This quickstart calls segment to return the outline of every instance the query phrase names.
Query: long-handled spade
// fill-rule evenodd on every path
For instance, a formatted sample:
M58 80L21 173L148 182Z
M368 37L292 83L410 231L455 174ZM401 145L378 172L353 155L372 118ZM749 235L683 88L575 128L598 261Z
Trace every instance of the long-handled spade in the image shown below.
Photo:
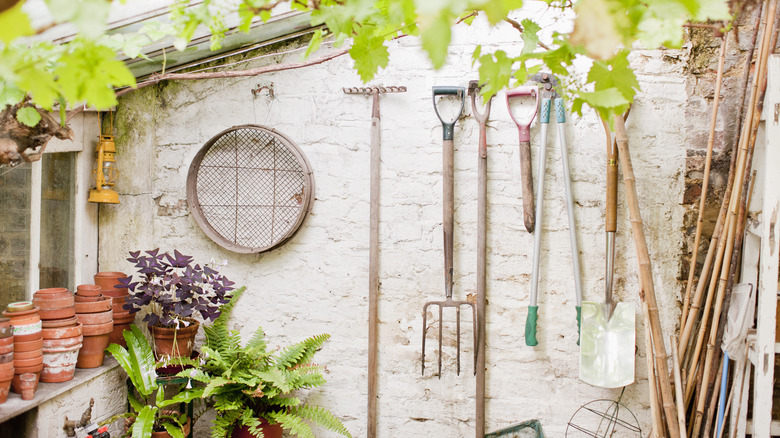
M468 306L472 312L473 332L476 345L477 327L476 308L473 302L453 300L453 243L454 221L454 143L453 138L454 126L464 107L466 91L464 87L434 86L433 91L434 109L442 124L443 130L443 233L445 284L445 301L429 301L424 304L423 309L422 352L421 358L423 376L425 367L425 348L427 329L427 313L430 306L439 307L438 338L438 375L441 379L442 358L443 309L450 307L456 309L457 365L457 374L460 374L460 311L462 306ZM440 113L437 104L436 96L455 96L460 102L460 109L452 121L445 122Z
M486 270L487 180L487 157L486 124L490 114L492 97L485 102L484 114L477 110L476 97L479 91L478 81L470 81L468 92L471 98L472 114L479 124L478 175L478 204L477 257L477 282L476 286L477 298L476 389L476 438L485 438L485 377L486 321Z

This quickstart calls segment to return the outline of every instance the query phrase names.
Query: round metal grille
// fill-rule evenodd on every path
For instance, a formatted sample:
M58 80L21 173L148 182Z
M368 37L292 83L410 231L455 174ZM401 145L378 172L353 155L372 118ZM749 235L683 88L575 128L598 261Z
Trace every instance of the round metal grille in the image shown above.
M241 253L257 253L273 249L292 237L299 228L309 211L314 191L314 183L310 165L301 151L289 138L273 129L257 125L243 125L228 129L216 135L203 146L190 165L187 182L187 202L196 222L211 239L228 250Z

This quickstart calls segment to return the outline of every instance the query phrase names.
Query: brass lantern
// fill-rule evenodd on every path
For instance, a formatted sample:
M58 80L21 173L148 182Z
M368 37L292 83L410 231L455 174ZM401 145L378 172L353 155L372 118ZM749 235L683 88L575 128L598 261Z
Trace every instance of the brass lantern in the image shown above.
M93 177L96 183L96 187L89 190L88 202L119 204L119 196L117 192L113 190L119 172L116 166L116 150L113 136L109 135L100 135L96 150L96 164L93 173Z

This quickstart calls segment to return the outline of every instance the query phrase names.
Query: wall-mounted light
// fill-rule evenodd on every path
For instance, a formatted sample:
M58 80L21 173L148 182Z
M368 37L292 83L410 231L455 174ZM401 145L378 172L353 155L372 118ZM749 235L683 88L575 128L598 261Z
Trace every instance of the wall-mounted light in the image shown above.
M119 204L119 199L118 193L113 188L119 173L116 164L116 150L113 136L109 135L100 135L96 150L96 164L93 173L93 177L96 183L96 187L89 190L88 202Z

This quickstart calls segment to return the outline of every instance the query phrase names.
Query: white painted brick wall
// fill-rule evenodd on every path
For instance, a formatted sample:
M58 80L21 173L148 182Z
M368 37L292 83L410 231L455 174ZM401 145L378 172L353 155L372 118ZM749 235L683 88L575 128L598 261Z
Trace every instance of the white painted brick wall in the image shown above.
M285 345L321 331L333 335L316 359L327 367L328 385L311 393L308 400L327 407L343 419L354 436L365 436L370 98L342 94L342 87L361 86L348 58L342 57L318 66L243 79L179 82L132 93L121 100L117 117L121 205L100 207L100 269L130 272L131 265L124 260L129 250L158 248L179 250L202 261L227 259L226 275L249 288L235 314L235 324L246 336L262 324L274 345ZM490 30L478 19L472 27L456 26L448 65L438 72L431 69L417 39L409 37L391 43L391 64L373 83L406 86L408 93L384 95L381 100L382 132L381 254L379 436L468 436L474 433L474 391L469 324L463 326L463 375L454 375L454 324L445 324L444 372L440 380L434 374L435 352L429 348L426 376L420 376L421 311L424 301L443 297L441 218L441 126L430 103L432 85L465 85L477 76L469 56L476 42L483 43L483 52L499 48L513 52L520 49L518 34L509 25ZM597 398L618 398L619 390L600 390L579 381L573 285L559 150L554 129L550 129L540 290L539 347L525 347L523 336L530 290L532 238L523 228L517 129L508 117L503 93L495 99L488 132L489 156L487 411L488 430L496 430L519 421L540 418L547 436L563 436L568 420L580 405ZM303 149L314 169L316 201L300 232L283 247L260 255L237 255L221 249L201 232L185 208L185 179L191 159L209 138L228 127L249 123L265 124L287 134ZM678 261L680 256L686 133L694 123L705 130L706 122L686 120L686 77L680 64L668 64L659 51L640 51L631 56L642 88L629 120L631 150L665 335L671 334L677 321ZM590 110L582 118L570 117L567 129L574 186L585 300L603 301L604 251L603 227L605 147L602 126ZM476 248L477 122L467 116L456 124L455 295L459 299L475 289ZM638 303L637 265L621 183L616 268L616 300ZM649 428L642 318L638 308L637 383L628 387L623 400L639 418L645 432ZM570 24L532 4L527 13L561 29ZM273 82L276 98L262 94L253 100L251 88ZM532 129L534 169L539 145L538 125ZM285 55L285 62L296 62L299 54ZM158 215L158 207L171 207L165 216ZM199 425L198 434L205 437L207 424ZM252 67L280 61L263 59Z

